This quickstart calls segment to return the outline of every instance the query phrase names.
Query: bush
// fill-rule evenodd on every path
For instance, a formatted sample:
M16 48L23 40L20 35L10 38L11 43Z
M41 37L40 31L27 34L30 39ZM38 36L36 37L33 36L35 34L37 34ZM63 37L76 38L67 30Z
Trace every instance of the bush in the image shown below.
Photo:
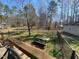
M11 24L11 27L15 27L17 26L13 24L12 26Z
M49 51L50 55L54 56L58 58L62 56L62 52L57 49L53 49L55 50L51 50L50 53Z

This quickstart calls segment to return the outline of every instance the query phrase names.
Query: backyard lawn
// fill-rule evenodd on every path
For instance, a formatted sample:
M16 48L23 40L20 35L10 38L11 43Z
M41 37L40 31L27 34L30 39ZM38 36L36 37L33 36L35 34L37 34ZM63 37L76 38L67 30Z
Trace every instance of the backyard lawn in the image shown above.
M45 30L31 30L31 34L30 38L28 35L28 31L26 30L20 30L20 29L24 29L22 28L19 29L18 27L18 31L17 28L10 28L8 29L5 29L1 30L0 28L0 32L4 32L8 33L8 31L9 30L9 32L14 32L14 34L10 34L4 35L6 39L8 37L9 38L21 41L27 43L31 44L35 39L37 37L41 38L45 40L46 40L46 42L45 46L43 50L47 53L51 55L51 56L55 55L56 51L55 47L54 40L57 39L56 31L52 31L51 29L51 31ZM75 50L76 50L77 53L79 53L78 49L79 51L79 37L69 36L65 36L65 38L69 43L71 47ZM62 54L60 53L61 54L57 56L59 56ZM55 50L55 51L54 52L54 50ZM57 51L58 51L58 50L57 49Z

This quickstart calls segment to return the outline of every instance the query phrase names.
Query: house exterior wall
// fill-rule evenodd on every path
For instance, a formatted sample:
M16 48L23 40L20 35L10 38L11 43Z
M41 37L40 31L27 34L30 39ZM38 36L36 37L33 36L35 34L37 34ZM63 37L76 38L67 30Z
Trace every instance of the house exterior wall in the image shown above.
M79 25L65 25L63 30L66 32L79 36Z

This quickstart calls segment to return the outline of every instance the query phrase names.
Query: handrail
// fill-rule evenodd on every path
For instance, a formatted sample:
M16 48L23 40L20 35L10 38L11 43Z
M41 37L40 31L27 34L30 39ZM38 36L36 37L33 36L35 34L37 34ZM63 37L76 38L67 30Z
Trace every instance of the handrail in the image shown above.
M32 45L25 43L27 44L20 42L16 42L11 40L7 40L12 44L18 49L28 56L29 57L33 59L57 59L49 55L40 49L36 48L37 47L31 46Z
M28 56L29 57L33 59L38 59L38 58L27 51L20 46L19 45L24 43L18 42L14 42L10 40L7 40L12 44L18 49ZM24 45L23 44L23 46L24 46ZM27 48L26 47L26 49L27 49Z
M8 52L8 48L4 54L0 59L3 59L7 53Z

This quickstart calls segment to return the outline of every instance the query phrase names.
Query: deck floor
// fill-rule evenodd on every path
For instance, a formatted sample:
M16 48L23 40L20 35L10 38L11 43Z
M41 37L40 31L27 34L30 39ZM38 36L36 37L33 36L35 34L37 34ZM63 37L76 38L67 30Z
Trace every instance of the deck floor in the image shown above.
M6 51L6 48L5 47L1 47L0 50L0 58L3 56Z

